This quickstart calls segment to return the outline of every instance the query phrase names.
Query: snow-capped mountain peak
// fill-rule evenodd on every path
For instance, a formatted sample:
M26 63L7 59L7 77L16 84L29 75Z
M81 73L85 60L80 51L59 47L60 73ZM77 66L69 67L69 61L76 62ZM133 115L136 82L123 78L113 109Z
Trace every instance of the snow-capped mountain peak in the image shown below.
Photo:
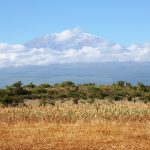
M63 32L57 33L49 34L42 37L36 38L32 40L25 43L24 45L29 48L48 48L56 50L60 50L75 49L80 49L84 47L98 47L106 44L107 42L96 36L92 35L88 33L83 32L79 29L78 28L74 28L74 29L62 31Z

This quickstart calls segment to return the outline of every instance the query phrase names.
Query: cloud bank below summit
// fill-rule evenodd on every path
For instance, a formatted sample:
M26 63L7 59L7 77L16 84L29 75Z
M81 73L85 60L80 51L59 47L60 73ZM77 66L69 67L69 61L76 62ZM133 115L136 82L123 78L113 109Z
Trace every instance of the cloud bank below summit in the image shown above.
M54 64L77 63L82 63L103 62L127 62L131 61L136 62L150 62L150 44L146 44L142 46L138 45L133 45L126 47L116 43L112 43L108 41L100 39L99 37L83 32L76 28L71 30L66 30L60 33L55 33L31 40L23 45L13 45L1 43L0 46L0 68L11 67L38 65L47 65Z

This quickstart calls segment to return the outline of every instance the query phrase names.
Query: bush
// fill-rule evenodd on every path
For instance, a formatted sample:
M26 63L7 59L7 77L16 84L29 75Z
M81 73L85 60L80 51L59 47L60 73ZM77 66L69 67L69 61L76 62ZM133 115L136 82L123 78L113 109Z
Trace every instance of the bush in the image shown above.
M52 86L50 84L46 83L42 84L40 84L40 87L45 88L50 88Z
M125 86L125 82L121 80L117 82L117 85L121 86L119 87L124 87Z
M22 95L30 94L31 92L28 91L24 89L22 85L23 85L21 81L19 81L15 83L10 86L7 86L5 91L7 95L11 96Z
M103 92L100 88L94 87L89 87L88 92L89 93L87 93L89 98L103 98L104 94L103 96Z
M33 84L32 82L30 83L24 87L33 88L35 87L35 84Z
M6 91L4 89L0 89L0 97L2 97L6 95Z
M1 104L2 104L7 107L10 106L17 106L22 103L23 103L23 99L19 98L21 97L15 96L9 96L7 95L3 97L0 99Z
M125 95L122 91L114 91L109 97L112 99L117 101L122 99Z
M68 81L67 81L51 86L47 83L42 84L39 86L34 85L32 82L24 87L21 81L19 81L7 87L4 89L0 89L0 101L3 105L8 106L14 106L19 104L23 102L24 99L44 99L43 103L48 103L52 102L49 100L60 100L64 101L72 99L72 100L74 104L78 104L79 100L87 100L87 102L92 103L93 103L95 99L103 99L106 97L110 98L110 100L116 100L116 101L121 100L126 97L128 101L133 101L131 100L137 99L148 102L150 101L150 86L147 86L142 83L138 83L138 84L134 86L127 82L122 81L118 81L117 84L109 85L102 85L98 86L93 83L78 85L78 86L73 83L74 82Z
M73 82L69 81L65 81L61 83L61 86L66 87L74 87L75 85Z
M47 90L45 88L41 87L37 87L33 89L32 92L32 93L37 94L47 93Z

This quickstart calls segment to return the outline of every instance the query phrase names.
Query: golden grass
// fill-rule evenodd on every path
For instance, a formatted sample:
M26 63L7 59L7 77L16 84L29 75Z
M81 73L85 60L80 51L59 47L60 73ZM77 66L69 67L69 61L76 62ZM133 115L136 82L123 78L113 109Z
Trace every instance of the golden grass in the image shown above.
M70 103L65 103L63 104L57 103L56 106L25 108L0 108L0 150L65 150L108 150L150 150L150 108L149 104L137 103L135 104L123 102L119 103L109 104L111 103L95 104L84 104L74 105Z

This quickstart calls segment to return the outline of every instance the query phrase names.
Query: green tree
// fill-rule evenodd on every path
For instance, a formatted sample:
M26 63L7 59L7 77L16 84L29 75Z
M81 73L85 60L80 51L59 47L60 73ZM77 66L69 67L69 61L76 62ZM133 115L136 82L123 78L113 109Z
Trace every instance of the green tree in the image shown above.
M61 83L61 86L66 87L74 87L76 85L71 81L65 81Z
M42 83L44 84L40 84L40 87L45 88L50 88L51 86L51 85L47 83Z
M35 87L35 83L34 85L32 82L27 85L26 86L26 87L33 88Z
M125 82L121 80L117 82L117 85L121 86L119 87L124 87L125 86Z
M0 97L0 101L4 106L8 107L9 106L17 106L22 103L23 104L24 103L23 99L22 99L18 96L9 96L7 95L5 96L1 98Z

